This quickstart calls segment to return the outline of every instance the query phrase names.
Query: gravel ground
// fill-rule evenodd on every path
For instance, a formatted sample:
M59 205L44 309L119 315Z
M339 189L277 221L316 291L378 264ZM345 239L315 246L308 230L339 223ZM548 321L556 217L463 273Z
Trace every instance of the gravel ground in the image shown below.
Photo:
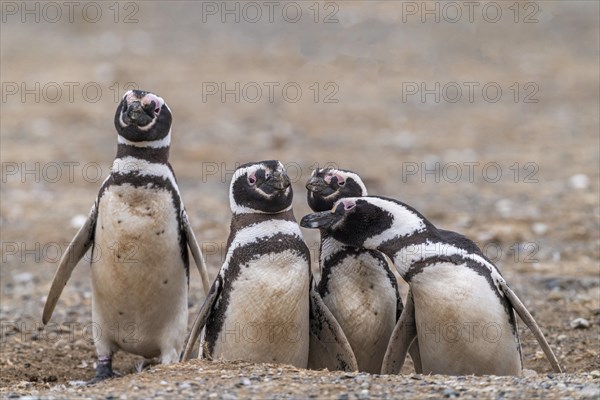
M179 365L157 366L134 376L116 379L93 386L82 386L82 381L71 381L65 384L47 384L50 389L32 392L32 397L57 398L67 397L113 399L126 398L132 393L141 398L221 398L226 399L249 398L287 398L291 399L308 398L354 399L411 397L428 398L492 398L499 399L511 397L532 398L567 398L597 399L600 394L600 372L580 374L543 375L523 378L488 376L483 377L465 376L460 377L411 375L375 375L360 373L326 372L303 370L288 366L262 364L211 362L195 360Z
M499 2L504 17L496 24L476 16L474 21L420 23L420 15L402 15L403 2L339 1L327 9L322 5L319 24L312 21L311 2L298 2L306 17L296 24L280 20L232 23L202 13L202 2L138 2L134 24L123 20L133 9L122 3L116 23L108 3L99 3L104 16L92 24L76 13L74 22L68 22L66 10L58 22L27 20L22 24L20 14L3 14L0 43L3 96L0 112L2 175L0 214L2 265L0 272L0 395L65 398L177 397L256 398L288 397L349 398L407 397L548 398L599 398L600 368L600 163L598 50L600 34L598 1L537 1L536 23L514 23L511 2ZM223 260L230 216L226 186L236 163L275 158L285 161L293 178L295 216L307 214L304 184L314 166L332 163L361 173L371 193L395 197L415 206L436 225L463 233L476 241L495 262L537 320L566 373L554 376L530 333L521 327L524 361L528 372L524 378L414 376L409 363L399 377L300 370L286 366L195 361L171 366L153 366L137 374L139 358L119 352L114 365L124 376L89 388L80 383L92 377L96 353L90 340L91 303L88 267L82 262L76 269L59 302L50 325L41 327L41 312L59 256L92 203L115 154L113 114L128 81L163 96L174 112L172 160L192 225L206 253L210 275L214 278ZM406 97L406 83L434 87L455 81L466 91L456 104L433 95ZM206 87L236 88L255 81L266 90L261 100L252 103L249 95L208 95ZM496 83L504 92L500 101L490 102L478 90L472 102L467 98L465 82ZM296 83L304 93L295 103L277 91L273 103L267 99L267 82ZM191 269L189 311L190 321L203 300L199 276ZM303 230L314 260L318 257L318 238L315 231ZM98 100L80 90L87 84L97 84L103 93ZM338 23L321 23L336 4ZM61 98L54 100L53 83L64 89ZM79 85L69 98L68 83ZM520 21L533 10L522 7ZM524 102L527 95L538 102Z

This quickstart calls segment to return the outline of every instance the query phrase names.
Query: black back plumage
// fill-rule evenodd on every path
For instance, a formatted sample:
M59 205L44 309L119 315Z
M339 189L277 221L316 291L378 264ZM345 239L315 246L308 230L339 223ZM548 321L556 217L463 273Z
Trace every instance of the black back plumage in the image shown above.
M413 207L394 199L376 196L370 196L361 198L341 199L332 211L313 214L304 217L301 222L302 227L326 227L329 234L337 240L355 247L363 246L368 239L376 237L391 228L394 223L394 215L389 211L371 201L371 199L378 199L396 204L409 213L419 222L419 227L415 227L402 236L391 234L388 239L381 242L376 248L392 258L404 249L411 254L411 246L425 245L436 246L436 253L420 253L420 258L411 264L409 269L403 274L403 278L410 283L411 279L429 265L441 262L449 262L455 264L463 264L485 278L488 282L492 291L496 294L508 312L512 308L507 300L500 292L492 274L496 273L501 277L500 271L482 252L471 240L458 233L437 228ZM458 254L452 251L453 247L463 250L466 254ZM513 318L511 312L511 325Z

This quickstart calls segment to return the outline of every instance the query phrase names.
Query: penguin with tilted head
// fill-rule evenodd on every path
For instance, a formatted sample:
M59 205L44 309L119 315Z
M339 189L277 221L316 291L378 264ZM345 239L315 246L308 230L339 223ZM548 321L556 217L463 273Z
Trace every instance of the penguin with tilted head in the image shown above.
M203 329L199 354L200 358L290 364L304 369L311 364L310 348L326 349L340 368L355 369L356 362L343 332L312 287L310 265L310 254L292 210L293 193L290 181L281 161L271 160L245 164L236 169L230 187L230 206L233 213L225 260L195 321L187 342L183 360L187 360L197 339Z
M99 331L94 340L98 358L96 373L93 383L113 376L112 356L118 349L150 359L158 357L162 363L177 362L181 353L187 327L189 266L188 245L201 275L205 291L209 288L208 275L202 254L190 225L168 157L171 139L171 111L162 98L147 91L133 90L125 94L117 109L114 120L118 139L117 153L110 174L104 182L87 219L63 255L53 280L43 313L43 324L48 322L65 285L78 262L91 246L92 308L92 321Z
M326 305L341 326L352 348L357 361L359 371L379 374L390 337L403 308L396 278L389 267L387 258L380 251L348 246L332 237L325 229L321 229L320 260L321 279L316 288ZM312 210L318 212L331 210L337 200L347 197L368 196L367 189L359 175L351 171L337 168L316 168L306 184L308 203ZM411 348L411 356L416 359L415 368L420 373L416 341Z
M537 324L497 269L472 241L457 233L438 229L413 208L393 199L378 197L362 197L339 199L331 211L309 214L300 221L303 227L326 229L331 236L347 245L381 251L391 259L405 281L410 285L411 291L391 338L383 361L382 374L399 373L410 345L417 336L423 373L455 375L521 375L523 367L515 311L534 333L555 372L561 372L560 366Z

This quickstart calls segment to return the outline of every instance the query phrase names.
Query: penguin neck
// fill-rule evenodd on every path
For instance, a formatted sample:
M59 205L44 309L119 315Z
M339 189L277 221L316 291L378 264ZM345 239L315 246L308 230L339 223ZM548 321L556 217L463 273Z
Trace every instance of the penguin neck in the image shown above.
M383 203L384 208L393 218L390 226L384 231L365 240L364 247L381 251L393 261L400 274L404 279L406 274L415 260L430 256L426 254L421 255L422 249L418 246L430 240L440 242L438 229L422 215L413 208L403 203L392 200L387 200L387 204Z
M140 147L118 142L116 158L118 159L128 157L133 157L139 159L145 160L151 163L167 164L168 162L170 146L160 147L157 148L148 146Z
M351 246L345 244L335 238L325 229L320 229L321 241L322 247L325 243L330 252L336 252L342 250L346 248L351 248Z
M435 233L430 228L404 236L398 236L392 239L385 241L376 248L391 259L401 275L405 279L408 272L415 259L427 256L426 254L420 254L421 250L419 246L423 243L427 242L428 239L435 237Z
M340 253L348 250L349 249L355 249L350 246L346 245L333 237L332 235L328 233L326 229L320 229L321 237L319 253L320 266L322 269L325 265L327 260L330 259ZM321 270L322 275L324 270Z
M234 213L231 222L231 233L238 231L246 227L267 221L276 220L296 221L292 208L288 210L283 212L270 214L264 213Z

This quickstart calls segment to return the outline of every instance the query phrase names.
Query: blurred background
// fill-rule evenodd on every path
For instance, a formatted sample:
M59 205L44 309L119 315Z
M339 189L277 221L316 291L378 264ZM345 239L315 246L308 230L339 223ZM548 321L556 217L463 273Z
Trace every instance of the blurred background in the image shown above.
M0 118L2 171L1 212L2 253L0 321L39 323L43 302L60 255L88 212L117 152L113 116L123 92L135 87L162 95L174 114L171 159L193 227L206 252L212 279L222 264L229 227L228 183L237 163L277 158L286 164L294 185L296 218L307 214L305 183L314 167L332 165L357 171L364 179L371 194L395 197L414 206L436 225L463 233L475 240L498 265L542 325L563 361L573 370L598 369L599 272L599 101L599 3L594 1L474 2L334 1L260 2L135 1L131 2L73 2L72 7L59 2L3 2L0 45L2 93ZM66 289L53 317L54 322L91 320L89 270L82 261ZM58 346L45 343L17 343L18 331L4 328L3 362L24 346ZM203 297L197 272L191 268L190 312L194 314ZM533 345L526 349L528 368L547 369ZM305 239L317 260L318 234L304 229ZM82 348L91 361L94 348L83 342ZM588 326L573 327L577 318L584 318Z

